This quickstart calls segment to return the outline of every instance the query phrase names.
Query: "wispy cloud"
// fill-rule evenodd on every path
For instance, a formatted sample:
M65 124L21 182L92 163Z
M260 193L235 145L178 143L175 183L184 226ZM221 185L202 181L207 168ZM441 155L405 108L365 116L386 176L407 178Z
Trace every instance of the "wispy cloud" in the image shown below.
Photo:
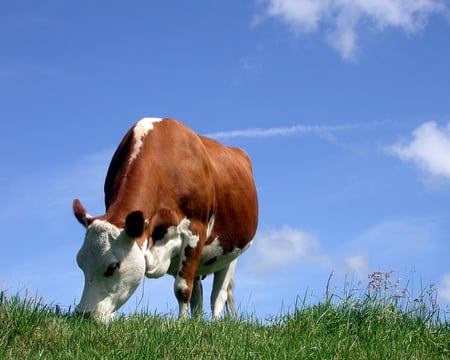
M75 162L58 166L54 168L47 168L39 172L27 173L13 181L5 182L0 192L4 203L0 211L0 222L20 218L19 214L28 213L34 213L33 220L39 215L51 221L61 220L61 209L66 209L70 212L72 201L75 196L88 203L95 203L102 210L103 198L103 184L112 151L108 150L88 155Z
M315 135L327 139L333 139L336 132L372 126L374 126L379 123L372 123L349 124L331 125L296 125L288 127L257 128L243 129L238 129L234 130L210 133L205 135L206 136L217 139L244 138L264 138L284 136L303 135Z
M443 0L357 0L351 1L337 0L264 0L265 7L264 12L255 18L254 23L258 23L269 17L277 18L287 25L297 34L304 34L316 32L323 32L329 44L339 52L344 59L351 60L355 58L358 50L358 33L363 26L379 32L389 28L396 28L409 33L414 33L424 29L430 16L434 14L448 13L449 9Z
M426 122L414 130L410 141L396 144L387 148L387 152L394 155L404 161L410 161L426 172L434 176L441 176L450 179L450 123L445 127L440 127L434 122Z
M348 255L345 258L346 271L351 274L355 274L356 278L361 279L365 278L369 274L370 270L369 266L370 262L368 257L366 253L358 253L360 254Z

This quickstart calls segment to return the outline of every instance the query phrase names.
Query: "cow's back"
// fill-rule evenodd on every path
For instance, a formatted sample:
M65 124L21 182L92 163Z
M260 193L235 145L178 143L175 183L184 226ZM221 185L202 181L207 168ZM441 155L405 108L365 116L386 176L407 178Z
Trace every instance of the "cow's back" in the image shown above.
M153 124L153 128L147 132L140 145L139 151L136 151L139 122L127 133L118 147L111 162L105 182L105 203L107 210L106 218L118 226L123 227L123 220L128 212L140 209L150 221L161 208L170 209L177 216L163 221L165 226L176 225L185 216L191 220L195 219L207 223L213 213L215 218L213 231L206 241L206 245L218 238L225 253L229 252L236 248L242 249L251 241L256 231L258 216L257 196L249 157L243 150L225 146L211 139L198 135L177 120L165 119ZM152 227L161 225L155 222ZM150 235L154 229L149 229Z
M138 123L127 133L115 153L110 165L105 182L105 203L109 220L115 222L120 222L129 211L141 210L150 221L160 209L171 209L176 216L170 225L176 225L185 216L190 219L196 219L207 222L214 210L214 188L209 158L204 145L193 131L178 121L170 119L164 119L154 125L141 139L138 152L136 148L138 142L136 138Z

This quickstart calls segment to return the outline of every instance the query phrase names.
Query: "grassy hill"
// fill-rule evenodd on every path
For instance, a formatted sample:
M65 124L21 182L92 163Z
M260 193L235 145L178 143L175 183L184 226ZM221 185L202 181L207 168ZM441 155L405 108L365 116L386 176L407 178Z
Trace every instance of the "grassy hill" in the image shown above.
M199 318L182 321L160 316L141 314L120 318L108 325L99 324L87 318L62 313L33 299L18 297L8 298L0 292L0 359L193 359L450 359L450 325L443 317L434 301L434 293L432 288L425 291L416 299L409 299L406 291L398 292L395 284L390 283L390 273L374 273L367 287L362 292L352 289L339 295L327 293L326 298L318 304L308 305L303 302L290 314L281 314L263 322L250 316L237 319L226 318L220 321L212 322Z

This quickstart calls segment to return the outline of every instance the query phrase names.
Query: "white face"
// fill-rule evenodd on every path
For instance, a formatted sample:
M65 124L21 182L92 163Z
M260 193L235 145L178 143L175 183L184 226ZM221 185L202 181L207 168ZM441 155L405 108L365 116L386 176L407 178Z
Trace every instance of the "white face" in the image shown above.
M89 314L99 321L108 322L114 318L114 314L131 296L141 282L145 272L145 261L144 254L135 241L125 231L105 221L95 220L87 229L85 240L77 256L77 261L85 276L85 284L81 300L76 308L78 312Z

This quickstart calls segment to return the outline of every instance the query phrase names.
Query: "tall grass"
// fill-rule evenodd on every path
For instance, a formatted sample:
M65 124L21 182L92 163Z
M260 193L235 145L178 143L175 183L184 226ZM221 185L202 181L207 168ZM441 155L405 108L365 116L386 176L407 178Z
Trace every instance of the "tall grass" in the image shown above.
M330 290L328 285L325 300L315 304L308 304L306 297L302 299L292 311L262 321L252 316L242 316L238 319L225 318L212 323L199 318L181 321L168 317L140 314L120 318L108 325L99 324L89 319L61 312L44 304L40 299L16 296L9 298L0 292L0 359L7 359L172 359L450 359L450 325L435 303L435 291L433 287L425 288L417 298L410 298L408 288L400 289L399 282L391 282L392 272L378 272L370 275L368 284L362 289L348 285L340 295Z

